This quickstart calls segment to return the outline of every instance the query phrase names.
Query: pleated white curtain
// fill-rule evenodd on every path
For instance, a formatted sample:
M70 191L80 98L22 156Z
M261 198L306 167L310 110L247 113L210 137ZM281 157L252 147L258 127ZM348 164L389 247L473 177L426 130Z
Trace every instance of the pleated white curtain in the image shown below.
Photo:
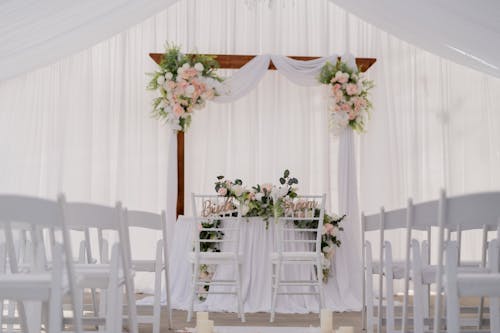
M368 75L377 82L373 98L375 106L366 134L354 136L352 143L357 144L359 179L360 208L371 213L383 205L390 208L403 206L410 195L417 201L436 198L440 187L446 187L450 194L497 189L500 185L500 133L500 81L425 52L353 17L327 0L277 1L276 7L259 6L249 10L242 0L182 0L148 20L93 47L48 66L0 84L0 191L55 197L57 191L66 191L69 200L81 200L113 204L118 198L131 208L158 210L165 207L167 189L176 186L167 182L168 129L149 115L153 93L145 91L148 79L143 73L156 69L147 53L161 51L166 40L181 44L184 50L212 53L307 55L325 55L345 52L348 38L351 53L379 59ZM330 211L337 211L337 168L338 138L329 138L324 91L321 87L300 88L278 73L269 71L254 91L234 103L225 105L213 103L197 114L187 137L186 193L212 191L213 177L220 174L230 177L242 177L247 184L276 180L284 168L289 168L300 180L300 191L304 193L330 193ZM352 285L338 287L339 303L356 298L358 283L351 280ZM152 237L145 234L135 241L134 250L141 255L146 255ZM465 259L479 251L472 237L463 240L470 246L463 254ZM333 272L338 276L345 276L345 268L338 262ZM340 252L348 249L350 240L346 238ZM138 281L140 286L148 286L146 279Z

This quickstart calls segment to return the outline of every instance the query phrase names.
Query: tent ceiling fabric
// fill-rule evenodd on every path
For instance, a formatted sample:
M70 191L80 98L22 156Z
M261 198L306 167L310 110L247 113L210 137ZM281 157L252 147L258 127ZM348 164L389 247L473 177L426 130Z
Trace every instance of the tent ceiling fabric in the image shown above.
M392 34L401 39L430 52L458 63L500 78L500 2L493 0L474 1L468 0L421 0L417 1L383 0L378 1L366 0L330 0L333 2L366 21Z
M56 0L41 1L33 0L8 0L0 3L0 80L4 80L55 62L62 58L92 46L138 23L179 0L94 0L78 1ZM435 54L500 78L500 3L495 0L484 0L479 3L471 0L424 0L416 1L382 0L378 1L364 0L330 0L361 18L402 39Z
M90 47L154 15L178 0L92 0L78 1L56 0L41 1L35 0L8 0L0 2L0 80L7 79L36 69L55 62L60 59Z

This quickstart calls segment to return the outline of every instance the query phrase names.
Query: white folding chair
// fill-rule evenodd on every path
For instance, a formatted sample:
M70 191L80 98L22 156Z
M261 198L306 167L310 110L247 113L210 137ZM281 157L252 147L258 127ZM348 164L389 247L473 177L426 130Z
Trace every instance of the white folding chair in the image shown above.
M490 298L490 332L500 333L500 284L499 261L499 251L498 240L489 241L488 254L488 272L480 273L460 273L458 269L459 255L458 241L451 241L447 243L446 248L445 289L446 302L447 332L452 333L459 333L461 320L460 315L460 297L466 297L477 296Z
M407 328L408 318L408 298L410 274L410 241L413 230L426 231L425 227L421 229L413 224L413 201L409 198L407 208L387 211L382 207L379 213L370 215L361 214L363 254L363 269L365 280L363 287L363 321L366 321L366 331L372 333L375 325L379 333L384 323L388 332L394 332L397 320L404 332ZM404 259L400 261L393 261L392 242L386 239L386 231L405 230L404 253ZM402 306L395 306L393 284L397 280L404 280L404 293ZM378 236L378 260L374 260L371 243L365 239L368 232L376 232ZM374 296L373 281L374 276L378 276L378 295L376 300ZM396 318L394 310L398 307L402 308L402 318ZM385 301L385 319L384 316L384 297ZM374 314L377 309L377 315Z
M500 239L500 192L491 192L477 193L451 197L447 197L445 191L441 190L439 202L438 217L437 215L439 229L438 238L438 253L435 277L436 283L436 295L434 317L434 332L437 333L441 330L442 308L442 294L444 266L444 262L443 257L446 244L444 234L446 230L458 230L462 231L473 230L497 230L497 239ZM458 251L456 257L457 267L456 271L460 274L482 274L489 270L484 267L472 267L468 266L462 267L458 266L459 262Z
M236 296L238 308L238 316L243 323L245 319L241 289L242 277L241 267L242 265L242 255L239 248L240 232L241 212L237 205L227 198L215 195L200 195L192 194L192 198L193 212L195 217L193 225L194 239L194 250L188 254L188 259L192 265L192 274L190 308L188 312L187 321L191 320L196 296L202 294L232 294ZM210 281L205 281L199 277L200 265L231 265L234 269L235 278L230 280L220 280L214 279ZM203 245L218 244L216 251L202 252ZM221 233L223 235L222 239L211 239L207 237L207 232ZM209 291L201 291L197 287L204 287L209 286ZM219 207L214 209L207 208L209 204L213 207Z
M82 331L80 314L75 299L76 284L73 257L71 251L71 240L65 222L65 216L64 212L65 200L64 196L60 195L57 202L39 198L11 195L0 195L0 221L5 235L6 249L10 272L0 274L0 299L16 300L21 328L26 332L36 332L41 330L39 324L40 318L39 314L29 311L26 306L29 301L48 303L48 332L61 332L63 321L63 313L62 300L64 295L70 294L73 313L73 319L74 329L77 333ZM29 230L33 252L32 263L29 268L20 270L13 229L17 224L24 224L23 230ZM45 242L41 236L45 229L49 234L50 238L48 242L51 259L50 265L47 264L45 256L38 256L39 252L45 254ZM5 263L5 253L2 253L2 269ZM4 247L0 246L2 252ZM35 307L30 307L32 311Z
M153 316L142 315L138 316L138 323L149 323L153 325L153 333L160 333L161 309L160 305L161 299L161 291L162 287L161 283L162 275L164 272L166 297L167 302L166 307L168 315L167 316L168 327L171 328L172 316L170 298L168 262L167 233L166 216L163 210L161 215L149 212L126 210L125 218L129 229L138 228L153 230L157 230L162 232L162 238L156 242L156 257L152 260L136 260L132 259L132 267L135 272L152 272L155 274L154 283L154 289ZM132 254L130 257L133 258ZM140 306L145 307L145 305Z
M68 227L75 230L83 230L96 229L100 232L104 231L113 232L118 235L118 243L113 244L109 263L101 257L101 262L96 264L76 264L75 269L79 278L78 287L81 291L85 289L100 289L99 306L99 313L91 317L83 317L84 324L99 325L100 331L113 332L121 332L123 319L122 314L122 287L125 286L127 296L128 324L131 333L138 333L136 303L133 282L134 273L131 268L130 245L126 223L124 219L122 205L118 202L114 207L110 207L96 204L72 202L66 205ZM79 309L83 312L83 299L78 300Z
M326 195L318 195L300 196L294 199L296 201L303 201L308 203L303 205L296 205L299 209L291 209L289 213L284 216L279 218L276 227L276 251L271 254L272 288L271 313L270 320L273 323L275 316L275 312L278 295L319 295L319 312L325 306L323 290L323 263L324 257L322 251L321 245ZM285 265L309 265L314 267L315 271L308 280L291 280L284 276L283 271ZM296 228L294 224L297 221L311 221L312 225L316 224L314 228L305 229L303 228ZM310 291L283 290L283 287L302 287L304 286L312 288Z

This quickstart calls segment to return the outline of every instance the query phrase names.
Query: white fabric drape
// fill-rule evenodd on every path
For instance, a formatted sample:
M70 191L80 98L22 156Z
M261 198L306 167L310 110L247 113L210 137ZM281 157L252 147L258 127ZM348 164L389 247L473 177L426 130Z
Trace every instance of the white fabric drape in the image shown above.
M314 56L346 52L346 36L350 41L350 52L357 55L377 58L377 63L366 74L377 83L373 93L374 110L365 134L356 135L360 208L368 213L376 211L382 205L389 209L404 206L408 196L412 196L416 202L436 198L439 188L445 187L451 195L500 188L500 126L500 80L442 59L396 38L348 14L328 0L294 0L295 5L269 7L260 5L251 10L244 6L244 0L182 0L140 24L95 46L51 65L0 84L0 191L29 194L55 198L57 191L66 191L68 199L112 204L118 199L131 208L158 211L166 207L168 190L176 191L176 184L167 183L168 148L172 142L169 129L148 114L154 94L145 91L148 79L143 73L155 70L155 63L146 55L150 52L161 52L166 39L181 44L186 52L194 50L205 53L308 55ZM320 87L298 87L279 73L269 71L252 92L232 104L211 103L196 115L186 139L186 192L213 192L213 176L224 174L231 178L240 177L248 184L277 180L283 169L289 168L300 181L301 193L330 193L329 211L338 212L337 158L339 139L329 139L324 90ZM465 261L478 254L477 238L466 236L463 240ZM142 234L135 244L134 253L151 251L151 239ZM402 237L395 233L394 253L402 253L397 241ZM151 280L140 279L138 287L147 287ZM345 274L343 267L337 267L335 274ZM343 245L349 247L349 239Z
M430 52L464 65L500 78L500 19L500 3L495 0L481 1L480 6L475 2L467 0L443 1L429 0L411 1L389 0L376 1L366 0L330 0L364 20L371 23L409 43L416 45Z
M297 60L281 55L268 55L264 54L255 57L241 68L236 71L226 78L224 84L227 89L227 93L214 98L214 102L225 103L233 102L248 94L253 90L267 73L270 61L274 64L277 70L288 79L294 83L301 86L314 86L319 85L317 78L321 69L326 62L335 63L338 57L337 55L333 55L316 59L309 61L303 61ZM347 55L343 57L343 61L349 61L350 66L356 66L354 59L352 55Z
M104 1L96 0L76 1L54 0L43 1L29 0L9 0L0 2L0 81L44 66L92 46L99 42L125 30L160 11L166 8L177 0L110 0Z

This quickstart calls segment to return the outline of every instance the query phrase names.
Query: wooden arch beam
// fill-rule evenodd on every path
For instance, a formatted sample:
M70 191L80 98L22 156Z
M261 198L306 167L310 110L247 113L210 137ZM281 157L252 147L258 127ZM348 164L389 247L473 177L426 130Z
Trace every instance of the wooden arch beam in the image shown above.
M177 162L178 180L176 216L183 215L184 213L184 170L185 172L184 163L184 132L177 132ZM215 57L219 64L221 69L238 69L242 67L255 57L257 55L239 55L217 54L210 55ZM356 63L360 71L364 72L370 68L376 61L376 58L356 58ZM287 56L290 58L297 60L308 61L317 59L321 57L305 56ZM149 53L150 57L158 64L160 64L164 54L158 53ZM277 70L271 60L268 70Z

